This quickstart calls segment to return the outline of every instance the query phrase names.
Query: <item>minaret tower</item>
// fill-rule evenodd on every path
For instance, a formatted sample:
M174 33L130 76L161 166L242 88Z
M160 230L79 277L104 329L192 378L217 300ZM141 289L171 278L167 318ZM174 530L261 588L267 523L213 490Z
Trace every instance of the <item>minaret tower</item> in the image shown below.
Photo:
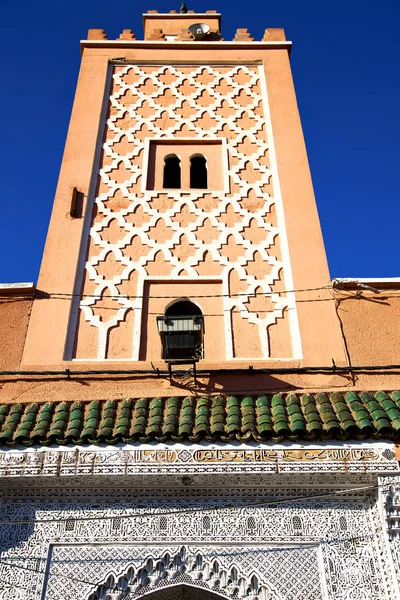
M266 29L262 41L255 41L247 29L238 29L232 42L221 38L221 15L213 11L197 14L182 5L181 13L160 14L155 10L143 15L144 40L137 40L132 30L124 30L117 40L109 40L103 30L91 30L82 45L82 64L38 287L43 296L34 306L23 359L24 364L59 364L67 361L157 363L168 356L185 356L180 345L195 343L196 357L205 365L259 361L273 364L330 364L332 356L339 365L344 356L336 316L326 287L329 277L289 63L290 44L281 29ZM188 338L166 342L167 321L172 315L192 319ZM323 335L326 330L330 331L329 344Z
M398 600L400 579L400 489L399 468L400 396L399 383L395 326L399 316L398 280L377 283L385 293L363 281L330 281L289 62L291 45L281 29L267 29L259 42L243 27L228 41L221 38L221 15L213 11L197 14L182 5L181 12L144 14L144 39L138 40L129 28L114 41L97 28L82 43L82 63L38 285L0 286L0 331L3 335L0 410L0 600L333 600Z

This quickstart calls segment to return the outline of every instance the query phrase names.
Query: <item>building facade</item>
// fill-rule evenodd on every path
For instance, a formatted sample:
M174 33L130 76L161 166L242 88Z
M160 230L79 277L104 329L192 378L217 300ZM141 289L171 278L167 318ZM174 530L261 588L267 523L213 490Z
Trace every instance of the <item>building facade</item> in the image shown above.
M0 522L0 600L106 600L171 598L281 600L394 600L400 596L400 486L397 444L400 426L398 280L330 280L289 63L291 46L282 29L266 29L262 41L255 41L246 29L238 29L233 41L221 38L221 15L213 11L202 13L145 13L143 41L125 29L117 40L109 40L103 30L91 30L82 44L82 64L38 284L0 285L0 326L3 342L0 352Z

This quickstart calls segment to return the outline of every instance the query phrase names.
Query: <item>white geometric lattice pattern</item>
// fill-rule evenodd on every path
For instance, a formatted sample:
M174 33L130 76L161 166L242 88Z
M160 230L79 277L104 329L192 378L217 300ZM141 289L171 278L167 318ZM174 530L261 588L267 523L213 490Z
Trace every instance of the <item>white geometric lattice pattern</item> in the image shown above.
M311 502L303 490L280 490L264 498L265 506L248 506L261 502L261 490L239 490L218 494L212 490L183 490L179 492L129 489L89 490L65 489L39 492L26 490L3 492L1 521L20 521L20 525L0 529L0 580L5 587L0 593L0 600L66 600L104 600L116 585L118 594L111 600L134 599L145 593L180 583L214 591L229 599L268 600L396 600L394 577L384 536L380 510L373 496L360 494L343 498L333 497L324 489L325 497ZM271 499L280 503L267 505ZM42 596L43 584L47 593Z
M292 338L296 336L296 315L292 296L280 292L290 280L290 268L282 242L281 203L272 191L277 179L272 158L272 141L267 138L268 119L262 71L254 66L212 67L130 66L115 68L102 160L99 172L100 181L90 236L89 256L83 293L93 294L80 300L85 322L99 330L97 358L108 358L107 342L110 329L125 326L129 313L133 314L129 325L132 331L132 358L137 359L139 355L141 313L144 278L161 276L193 278L215 276L221 277L228 333L233 311L260 333L260 357L269 358L270 348L267 332L280 321L288 320ZM142 191L143 163L146 142L149 138L180 139L227 139L229 191L187 190ZM232 335L227 334L227 359L234 356Z

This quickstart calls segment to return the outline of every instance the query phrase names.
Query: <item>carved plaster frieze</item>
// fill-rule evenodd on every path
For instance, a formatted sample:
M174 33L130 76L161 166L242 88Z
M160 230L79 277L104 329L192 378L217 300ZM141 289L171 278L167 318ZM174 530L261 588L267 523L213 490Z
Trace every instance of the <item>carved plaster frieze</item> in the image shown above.
M385 530L376 490L366 490L342 496L326 492L326 497L312 498L307 490L282 490L278 491L238 490L229 494L220 490L197 491L197 495L188 489L165 494L164 490L115 490L103 491L75 489L51 493L47 491L8 491L1 494L0 517L3 522L20 524L0 528L0 580L8 583L0 593L0 599L35 600L131 600L178 585L188 585L232 599L278 600L396 600L398 596Z
M398 464L391 444L370 444L324 447L305 446L301 447L226 447L188 446L180 445L164 448L145 446L139 448L125 447L102 448L48 449L16 451L12 450L0 454L0 478L27 477L66 477L137 476L166 475L177 476L220 475L222 479L233 474L253 476L266 474L277 475L304 473L316 473L320 474L337 473L353 474L382 473L398 470Z

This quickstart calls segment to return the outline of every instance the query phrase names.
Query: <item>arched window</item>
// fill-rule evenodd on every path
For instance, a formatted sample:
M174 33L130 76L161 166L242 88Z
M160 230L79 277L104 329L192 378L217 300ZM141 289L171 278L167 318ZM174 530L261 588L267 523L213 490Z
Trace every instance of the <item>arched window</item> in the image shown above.
M195 362L203 357L203 345L204 319L201 309L195 304L188 299L183 298L167 307L164 316L157 316L157 326L161 337L163 352L162 357L167 360L187 360Z
M65 530L68 531L74 531L75 529L75 520L72 518L68 518L65 523Z
M176 154L172 154L168 155L164 158L163 186L163 188L174 189L181 189L181 173L180 160Z
M204 516L202 522L202 526L203 530L208 531L211 529L211 518L208 516Z
M296 515L292 517L292 523L293 529L295 534L301 534L303 529L303 525L301 517L297 515Z
M208 185L207 168L207 162L205 157L199 154L195 154L190 159L190 189L207 189Z
M189 316L202 315L202 312L200 308L189 300L183 300L176 302L171 305L166 309L165 314L166 317L177 316Z

